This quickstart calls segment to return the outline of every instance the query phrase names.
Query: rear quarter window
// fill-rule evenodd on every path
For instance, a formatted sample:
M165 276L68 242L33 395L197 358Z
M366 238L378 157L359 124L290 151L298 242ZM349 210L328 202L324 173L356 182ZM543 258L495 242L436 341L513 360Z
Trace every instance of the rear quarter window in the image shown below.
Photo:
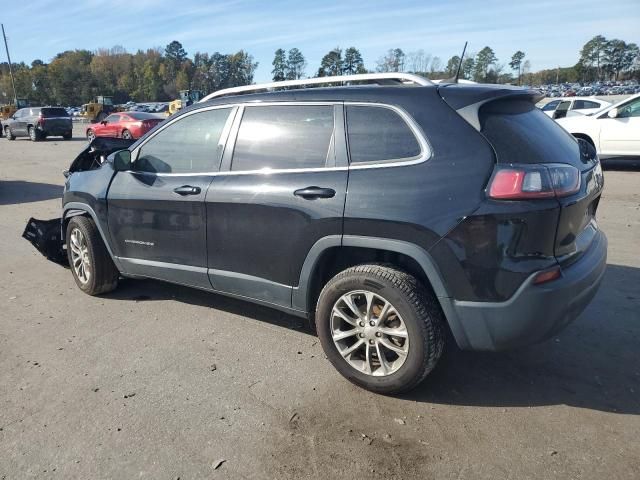
M352 164L417 158L421 153L420 144L412 130L403 118L395 111L387 107L371 106L349 105L346 109L348 137L350 160Z

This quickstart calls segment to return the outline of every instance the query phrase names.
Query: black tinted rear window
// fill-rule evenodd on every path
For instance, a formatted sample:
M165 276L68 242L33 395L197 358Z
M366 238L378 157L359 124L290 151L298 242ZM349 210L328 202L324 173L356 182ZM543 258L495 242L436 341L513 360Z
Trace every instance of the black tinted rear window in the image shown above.
M487 104L480 109L481 131L493 146L496 152L498 163L574 163L579 168L584 167L579 159L579 148L573 137L549 117L537 108L532 102L520 100L499 100Z
M61 108L48 107L46 108L42 108L41 111L43 116L46 117L68 117L69 115L65 109Z
M418 156L421 151L420 145L411 129L400 115L389 108L373 106L347 106L347 120L350 157L351 163L357 163L412 158Z

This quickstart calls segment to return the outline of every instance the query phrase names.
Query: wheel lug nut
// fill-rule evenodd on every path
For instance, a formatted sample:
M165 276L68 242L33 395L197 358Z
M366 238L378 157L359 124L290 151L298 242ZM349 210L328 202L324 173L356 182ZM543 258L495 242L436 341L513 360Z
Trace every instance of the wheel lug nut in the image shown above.
M379 332L376 332L376 337L380 337L383 335Z
M364 334L363 333L359 333L359 337L362 338L364 338Z
M362 327L366 326L365 325L364 322L359 322L359 326Z
M372 339L370 339L369 342L370 345L373 345L374 344L374 340Z
M374 321L370 321L369 324L369 325L373 327L374 325L375 327L375 323Z

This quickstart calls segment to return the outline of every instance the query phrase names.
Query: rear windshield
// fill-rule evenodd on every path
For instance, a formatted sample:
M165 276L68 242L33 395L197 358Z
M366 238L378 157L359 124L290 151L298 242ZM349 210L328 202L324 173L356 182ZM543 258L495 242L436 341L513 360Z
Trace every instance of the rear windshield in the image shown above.
M161 120L162 118L157 115L151 114L152 113L138 112L127 112L127 116L135 120Z
M496 152L498 163L576 163L579 169L582 165L579 159L579 148L572 136L568 133L553 120L539 110L532 102L520 100L501 100L488 103L480 109L481 131L493 146Z
M65 109L61 108L48 107L46 108L42 108L41 110L42 116L47 117L68 117L69 115Z

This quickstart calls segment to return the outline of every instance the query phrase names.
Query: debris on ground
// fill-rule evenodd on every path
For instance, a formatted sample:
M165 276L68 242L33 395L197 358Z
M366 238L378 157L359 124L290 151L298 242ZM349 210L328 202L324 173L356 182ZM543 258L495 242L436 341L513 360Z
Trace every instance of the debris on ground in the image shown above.
M222 464L226 462L226 459L221 459L219 460L213 464L213 470L217 470Z

